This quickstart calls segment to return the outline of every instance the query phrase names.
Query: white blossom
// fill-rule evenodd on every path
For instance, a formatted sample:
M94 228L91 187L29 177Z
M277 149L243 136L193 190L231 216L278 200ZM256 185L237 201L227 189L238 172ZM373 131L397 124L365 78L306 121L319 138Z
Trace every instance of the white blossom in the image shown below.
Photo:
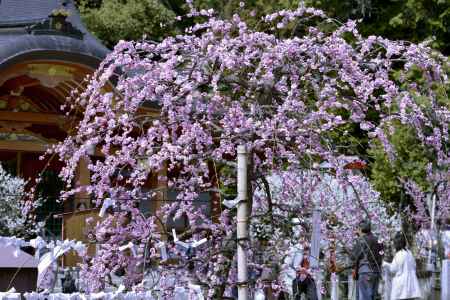
M43 226L44 224L40 222L37 222L33 212L41 203L41 201L27 199L27 194L25 189L27 182L22 178L13 176L5 171L0 164L0 236L8 236L29 237L37 234Z

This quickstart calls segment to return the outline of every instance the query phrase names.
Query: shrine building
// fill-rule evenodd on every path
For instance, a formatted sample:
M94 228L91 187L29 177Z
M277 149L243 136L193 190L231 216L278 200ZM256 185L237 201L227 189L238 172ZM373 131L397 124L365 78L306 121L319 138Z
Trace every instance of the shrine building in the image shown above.
M79 197L63 204L56 202L63 185L58 176L61 165L57 158L41 160L39 158L49 146L65 138L73 125L74 120L64 115L61 106L74 89L81 88L86 84L84 80L87 74L92 74L109 51L84 26L72 0L0 0L0 160L3 167L10 173L30 180L30 185L42 173L42 181L37 188L40 195L48 199L38 213L41 219L47 218L46 234L57 238L61 237L62 220L51 217L55 214L74 211L77 205L90 207L86 197ZM78 170L78 182L85 184L89 182L89 173L85 165L81 163Z
M31 186L37 177L42 179L36 187L38 194L47 201L38 211L38 220L46 220L45 237L49 239L73 239L86 241L85 222L87 217L98 218L98 210L93 207L89 195L81 193L61 204L58 200L64 185L58 175L62 165L57 157L47 157L43 160L39 159L51 145L64 140L77 122L76 116L66 116L61 107L74 89L82 89L87 85L86 76L93 73L109 51L86 29L72 0L0 0L0 160L2 167L12 174L29 180ZM163 190L153 199L140 199L140 207L143 213L154 213L163 202L176 200L176 192ZM220 198L215 194L203 193L199 198L199 206L204 207L209 215L220 206ZM86 162L80 161L77 172L76 184L87 185L91 181ZM160 180L158 174L153 174L144 188L168 187L166 181ZM182 230L188 225L183 218L176 221L169 217L167 227ZM158 108L144 106L141 112L158 117ZM65 265L75 265L77 258L68 256L64 261ZM90 255L96 250L90 248Z

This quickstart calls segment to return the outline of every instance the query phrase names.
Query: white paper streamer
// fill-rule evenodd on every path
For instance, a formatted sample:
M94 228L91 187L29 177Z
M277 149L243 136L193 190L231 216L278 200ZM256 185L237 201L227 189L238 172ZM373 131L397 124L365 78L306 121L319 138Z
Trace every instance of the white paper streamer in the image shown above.
M35 257L38 259L40 257L40 253L41 249L42 249L48 244L39 236L34 239L30 240L29 245L30 243L30 246L36 249L35 252Z
M123 251L127 249L131 249L129 250L131 251L133 256L136 257L137 255L137 249L136 245L135 245L131 242L129 242L129 243L120 247L119 246L119 251Z
M1 292L0 293L0 299L3 300L21 300L21 294L19 293L2 292Z
M190 292L189 295L189 299L193 299L204 300L204 298L202 290L200 285L194 284L189 283L188 286Z
M231 209L238 205L239 200L240 199L236 198L232 200L224 200L222 201L223 205L227 207L229 209Z
M163 261L167 260L168 258L167 250L166 246L164 242L160 242L158 245L160 252L161 257Z
M57 258L61 256L71 249L74 244L75 244L74 241L70 241L66 240L64 242L60 243L48 252L41 257L38 267L38 276L37 285L40 286L40 284L49 268L53 262L55 262Z
M106 212L109 207L114 206L114 201L109 198L106 198L103 202L102 206L99 213L99 216L103 218L104 217Z
M265 300L265 296L263 291L260 289L258 289L255 293L254 300Z
M207 242L207 240L206 238L200 239L202 240L195 241L188 243L181 241L177 237L175 229L172 229L172 232L175 244L181 246L185 251L189 250L187 249L196 248Z

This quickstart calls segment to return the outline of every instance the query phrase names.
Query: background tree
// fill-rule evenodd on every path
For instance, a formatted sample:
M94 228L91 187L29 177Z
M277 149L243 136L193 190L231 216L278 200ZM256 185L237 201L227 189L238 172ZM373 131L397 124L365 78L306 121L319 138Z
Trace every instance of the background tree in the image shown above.
M349 18L363 20L359 27L361 33L365 35L378 35L397 40L406 40L417 43L429 39L433 39L432 47L439 50L448 55L450 50L449 37L450 24L449 23L450 5L448 1L436 0L408 0L394 1L372 0L355 0L337 1L307 0L306 2L311 5L322 8L332 16L341 20L345 20Z
M175 29L173 24L176 16L173 11L169 9L157 0L116 0L90 1L82 0L78 2L78 7L85 23L90 31L104 43L107 47L112 48L121 40L139 40L145 35L150 39L157 41L174 33Z
M372 0L352 0L338 1L306 0L305 4L323 9L328 15L342 21L349 19L361 19L358 28L364 36L377 35L396 40L408 40L416 43L432 38L431 46L446 54L450 52L449 33L450 5L448 1L438 0L410 0L394 1ZM173 16L186 14L189 9L184 0L77 0L83 17L89 29L107 45L113 47L120 39L133 40L140 39L145 33L150 39L158 40L173 33L174 29L182 30L187 26L192 25L192 22L173 22ZM300 0L283 0L279 1L261 0L249 0L245 1L233 0L229 1L219 0L194 0L194 6L201 8L212 8L224 18L230 18L234 12L243 10L258 16L262 16L283 9L293 9L299 5ZM253 16L247 20L254 20Z
M381 194L383 199L387 199L396 204L397 209L403 209L409 206L406 202L410 200L404 192L403 182L400 180L408 178L412 179L416 182L424 189L430 189L426 179L426 168L428 163L433 160L432 155L425 150L417 141L411 129L407 128L399 128L393 136L391 140L397 154L397 158L395 162L391 163L380 143L374 143L368 152L373 159L371 173L372 177L372 181L375 187Z
M41 205L41 201L38 200L34 201L27 198L26 188L27 182L21 178L12 176L5 171L0 164L0 236L14 236L26 239L29 239L39 234L44 224L36 221L35 209Z

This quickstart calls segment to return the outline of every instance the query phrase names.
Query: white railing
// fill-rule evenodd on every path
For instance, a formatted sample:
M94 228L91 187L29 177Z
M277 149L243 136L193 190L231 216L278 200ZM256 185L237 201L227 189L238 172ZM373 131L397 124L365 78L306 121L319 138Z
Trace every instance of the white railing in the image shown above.
M75 293L71 294L55 293L50 294L46 293L24 293L26 294L14 293L0 292L0 300L19 300L23 299L30 300L93 300L97 299L106 300L114 299L133 300L138 300L142 299L151 300L157 300L150 292L143 292L111 293L95 293L89 294Z

